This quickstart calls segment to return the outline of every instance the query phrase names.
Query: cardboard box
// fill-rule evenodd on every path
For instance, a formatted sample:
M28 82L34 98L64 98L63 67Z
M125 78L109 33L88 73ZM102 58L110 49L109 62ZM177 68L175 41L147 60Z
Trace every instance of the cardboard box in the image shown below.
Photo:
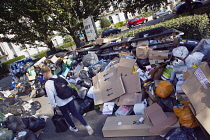
M113 66L107 69L102 72L97 74L96 76L92 78L93 82L94 89L93 94L94 92L94 101L95 105L104 103L114 99L126 93L125 91L124 84L121 77L128 76L126 75L131 75L134 64L136 60L135 59L121 58L118 64L116 64ZM126 80L128 82L125 82L126 84L127 89L126 89L129 93L133 93L141 91L141 86L137 86L133 89L129 88L130 85L131 87L131 82L129 82ZM127 77L126 79L131 80L132 76L131 77ZM138 81L137 78L132 79L135 81L135 80ZM140 83L140 78L139 81L138 83Z
M150 133L149 130L153 125L150 120L145 116L147 115L131 115L129 116L116 116L108 117L102 129L103 136L106 137L116 137L135 136L151 136L164 135L170 130L173 128L177 128L180 127L178 120L174 125L170 126L164 130L158 133ZM138 120L142 117L145 119L143 124L133 124L135 120L136 121ZM170 112L166 112L166 115L169 116L175 115L174 113Z
M125 91L123 83L121 77L116 77L116 68L114 67L112 67L102 72L97 74L96 77L93 78L94 88L94 92L93 90L94 96L94 104L96 105L101 104L105 102L107 102L121 96L121 95L125 94Z
M114 66L117 68L117 77L123 76L121 77L127 76L132 74L132 72L134 65L136 61L136 59L121 58L118 64L119 65Z
M144 59L148 58L149 48L148 46L144 45L140 46L139 45L136 49L136 57L140 59Z
M122 77L123 83L125 90L126 93L132 93L141 92L141 84L140 80L139 73L133 73L135 74L130 74L132 75Z
M156 103L155 103L151 105L144 110L147 115L151 121L154 126L149 129L149 132L152 133L159 133L170 126L175 124L176 123L178 119L175 115L173 116L168 117L163 111L161 107Z
M137 93L129 94L127 93L119 97L119 99L117 103L117 106L128 105L133 105L137 103L140 103L142 98L142 93Z
M164 60L149 60L150 64L151 65L155 64L156 65L160 63L164 63Z
M168 56L169 50L150 50L149 53L149 59L158 60L162 60L170 58Z
M183 83L181 86L181 87L186 95L187 95L192 105L195 110L196 117L198 121L199 121L209 134L210 134L210 124L209 126L210 120L210 97L210 74L210 69L207 62L203 62L195 69L193 69L187 72L188 76L188 77Z

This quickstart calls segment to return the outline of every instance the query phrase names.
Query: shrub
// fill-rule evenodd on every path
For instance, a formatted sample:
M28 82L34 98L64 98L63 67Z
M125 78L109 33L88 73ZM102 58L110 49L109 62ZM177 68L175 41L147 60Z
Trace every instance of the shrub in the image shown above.
M111 22L106 18L101 18L101 23L100 21L101 28L105 28L110 26L111 24Z
M19 56L9 60L0 64L1 65L0 69L0 73L3 74L5 74L9 72L9 70L10 64L11 64L17 61L25 58L25 56L23 55L21 56Z
M165 21L155 25L148 26L142 27L138 29L134 30L132 30L124 34L121 34L113 36L114 37L133 37L139 32L140 32L154 28L158 27L163 26L170 29L171 28L177 29L178 30L184 32L184 34L182 37L182 38L189 39L200 40L209 36L209 27L210 23L207 15L205 14L203 15L198 15L182 17Z
M125 22L126 21L121 21L117 23L114 25L115 28L119 28L123 26L124 26Z
M74 45L75 45L74 41L70 42L69 42L62 45L56 48L65 49L66 49Z
M46 57L46 55L47 57L46 52L49 51L49 49L45 51L43 51L33 56L35 58L39 58Z

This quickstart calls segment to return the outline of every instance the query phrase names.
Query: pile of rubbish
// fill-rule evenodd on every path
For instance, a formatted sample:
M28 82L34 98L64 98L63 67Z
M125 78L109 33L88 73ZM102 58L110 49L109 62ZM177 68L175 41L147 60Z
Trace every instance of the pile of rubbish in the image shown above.
M36 140L42 129L45 127L47 116L37 116L35 112L41 108L41 104L37 101L31 101L33 100L28 101L24 101L20 98L19 98L13 93L9 94L7 94L11 92L5 91L1 91L0 94L0 139L3 140L10 140L14 138L15 140L30 139Z
M162 27L153 29L138 33L136 37L132 38L114 39L107 39L99 38L93 46L69 52L61 52L39 59L33 59L17 63L12 66L11 71L13 78L13 83L10 92L16 90L20 94L25 94L33 98L38 98L46 95L44 87L45 80L40 72L43 66L49 66L54 75L60 75L66 78L71 86L77 90L78 94L77 98L74 100L78 111L82 115L94 109L99 109L103 115L108 115L102 131L104 137L144 136L151 136L160 135L168 139L183 139L192 138L196 140L196 135L194 128L201 126L209 133L208 124L210 120L204 115L209 111L208 94L210 77L207 75L210 73L208 53L210 49L210 39L204 39L200 41L181 39L183 33L174 29L169 29ZM24 105L18 99L14 97L14 102L18 105ZM21 115L32 115L31 111L22 111ZM1 113L7 113L2 108ZM19 131L15 130L13 133Z

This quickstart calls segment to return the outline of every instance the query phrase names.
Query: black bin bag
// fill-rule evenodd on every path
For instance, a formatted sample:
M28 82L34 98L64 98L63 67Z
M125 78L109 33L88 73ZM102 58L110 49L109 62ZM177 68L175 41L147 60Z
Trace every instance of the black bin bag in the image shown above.
M64 132L68 130L68 126L66 122L64 117L63 116L58 114L56 110L54 110L54 116L52 117L52 121L55 127L55 132L57 133Z
M197 140L197 137L195 132L194 129L190 128L180 127L181 128L176 128L172 129L165 135L164 140Z

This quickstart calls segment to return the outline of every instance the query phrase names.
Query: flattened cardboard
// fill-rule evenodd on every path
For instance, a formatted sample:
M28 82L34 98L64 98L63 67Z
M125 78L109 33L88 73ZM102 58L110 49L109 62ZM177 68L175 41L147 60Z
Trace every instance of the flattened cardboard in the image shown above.
M149 53L149 59L157 60L161 60L168 59L168 52L170 51L166 50L150 50Z
M210 118L208 117L207 117L210 113L210 90L209 86L210 76L210 69L207 62L202 62L198 67L198 68L188 71L188 77L183 83L181 86L181 87L186 95L187 95L192 105L195 110L195 113L196 117L209 134L210 134L210 128L208 124L210 123ZM196 69L197 70L199 69L203 72L199 75L202 76L202 79L205 80L206 77L207 79L208 81L204 81L205 82L205 86L201 84L201 83L198 79L195 74ZM203 87L207 86L208 88L206 89ZM205 75L204 77L202 74L202 73Z
M144 110L147 115L150 119L151 121L154 126L149 129L149 132L154 133L158 133L170 126L176 123L178 119L175 115L173 116L167 117L165 113L163 111L161 107L156 103L155 103L151 105Z
M117 77L123 76L121 77L127 76L132 74L132 72L134 65L136 61L135 59L124 58L120 58L120 60L117 66Z
M103 72L96 75L97 77L94 78L94 91L93 89L94 97L94 103L95 105L102 104L102 103L110 101L116 98L121 96L121 95L125 94L125 91L123 83L121 77L116 77L116 69L117 68L113 67L109 69L108 69ZM95 84L95 80L98 79L98 80Z
M125 88L126 93L132 93L141 92L141 84L140 80L139 73L136 73L132 74L128 76L122 77L124 86Z
M106 137L116 137L135 136L151 136L164 135L171 129L180 127L178 120L174 125L170 126L164 130L158 133L150 133L149 130L153 125L150 120L145 116L147 115L130 115L128 116L112 116L107 118L105 123L102 129L103 136ZM133 124L133 121L137 121L142 117L145 119L143 124L142 124L136 125L138 124ZM166 115L169 116L174 116L175 114L171 112L166 112Z
M127 93L119 97L119 101L117 102L117 106L128 105L133 105L137 103L140 103L142 98L142 93L127 94Z

